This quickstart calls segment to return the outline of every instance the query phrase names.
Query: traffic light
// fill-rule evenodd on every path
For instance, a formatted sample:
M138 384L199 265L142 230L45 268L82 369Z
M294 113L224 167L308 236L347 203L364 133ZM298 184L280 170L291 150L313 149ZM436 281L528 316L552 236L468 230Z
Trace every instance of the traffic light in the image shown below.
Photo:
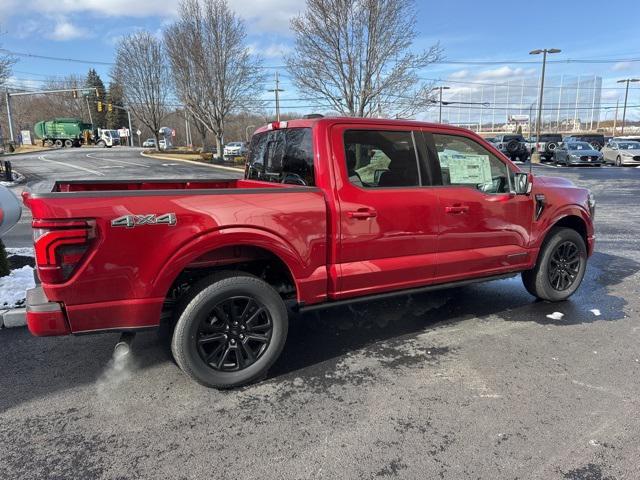
M78 98L78 92L77 90L73 90L72 93L73 98L76 99Z
M113 108L112 103L108 103L107 106L108 112L112 112L113 110Z
M98 101L97 104L97 110L98 112L102 112L103 110L103 105L101 101Z

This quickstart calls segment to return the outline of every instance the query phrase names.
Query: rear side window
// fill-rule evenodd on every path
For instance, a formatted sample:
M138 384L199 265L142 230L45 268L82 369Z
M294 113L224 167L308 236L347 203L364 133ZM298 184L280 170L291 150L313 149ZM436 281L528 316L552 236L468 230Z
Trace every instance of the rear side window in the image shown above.
M253 136L249 148L245 178L255 180L310 186L315 186L313 158L312 133L310 128L290 128L259 133Z
M407 187L420 185L420 178L416 148L412 132L406 131L351 130L347 130L344 134L346 168L350 183L362 188L391 187Z

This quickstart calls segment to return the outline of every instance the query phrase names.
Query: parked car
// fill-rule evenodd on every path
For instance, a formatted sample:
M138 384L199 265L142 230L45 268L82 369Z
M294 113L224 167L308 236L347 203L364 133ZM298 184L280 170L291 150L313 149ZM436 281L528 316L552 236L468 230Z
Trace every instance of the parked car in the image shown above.
M63 335L107 331L125 331L121 342L130 342L134 330L162 326L172 333L172 352L177 364L190 377L207 386L233 387L261 379L281 353L287 336L289 310L303 312L410 292L433 290L522 274L523 284L532 295L548 301L563 301L574 293L583 279L588 256L594 251L594 200L587 189L577 187L565 178L535 176L521 170L494 147L469 130L414 121L353 118L318 118L274 122L257 130L252 139L244 179L84 180L55 182L52 192L23 193L24 203L31 209L35 233L36 268L41 284L27 293L27 325L34 335Z
M599 150L605 145L605 139L603 134L573 134L564 138L564 142L585 142L590 144L594 149Z
M623 136L613 137L612 140L617 141L622 141L626 142L629 141L633 141L640 142L640 136L636 136L633 135L629 136Z
M563 164L567 166L578 165L582 165L601 166L603 163L603 154L587 142L571 141L568 142L565 142L559 147L555 149L554 155L554 159L557 164Z
M225 145L223 150L223 154L225 158L229 158L245 156L247 152L247 145L243 142L232 142Z
M539 141L535 135L529 140L528 147L531 153L538 152L542 161L552 161L554 158L554 152L556 149L563 141L562 134L547 133L545 134L540 134L540 138Z
M145 148L155 148L156 146L156 139L154 138L149 138L145 140L142 145Z
M518 134L506 134L495 137L493 142L500 151L510 159L513 161L517 160L525 162L529 159L530 154L527 143L522 135Z
M615 139L603 147L602 152L604 156L604 162L613 164L617 166L632 165L640 165L640 142L632 141L620 141Z

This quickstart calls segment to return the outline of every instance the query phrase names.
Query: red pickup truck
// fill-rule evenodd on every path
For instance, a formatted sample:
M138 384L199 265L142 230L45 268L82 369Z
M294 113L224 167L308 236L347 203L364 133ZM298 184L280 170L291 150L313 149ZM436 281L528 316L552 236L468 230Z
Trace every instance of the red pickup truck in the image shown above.
M594 245L593 219L595 202L589 192L561 178L535 176L522 171L491 145L469 130L414 121L349 118L312 118L272 123L254 132L243 179L217 180L60 181L47 193L24 193L24 202L32 210L37 269L41 285L27 293L27 322L33 335L60 335L104 331L129 332L170 322L173 327L172 349L176 362L189 376L207 386L232 387L260 379L280 354L287 336L288 310L304 311L399 294L430 290L521 274L525 288L534 296L549 301L565 300L578 288Z

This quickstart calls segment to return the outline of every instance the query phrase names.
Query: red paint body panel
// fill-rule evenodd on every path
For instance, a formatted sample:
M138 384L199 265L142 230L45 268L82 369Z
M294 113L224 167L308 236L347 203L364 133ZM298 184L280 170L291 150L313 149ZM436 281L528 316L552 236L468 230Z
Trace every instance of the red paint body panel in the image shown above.
M590 254L593 250L593 227L585 190L555 179L534 178L531 195L489 195L467 187L428 187L364 189L348 183L342 140L345 128L377 128L449 133L470 137L502 159L514 172L519 170L497 150L468 130L410 121L343 118L289 120L287 128L310 127L313 131L314 163L316 188L246 180L232 180L59 182L51 194L25 194L25 201L35 220L90 220L95 237L76 268L63 283L42 283L48 300L63 305L59 315L28 315L30 329L35 336L154 326L158 324L164 299L173 282L186 267L224 264L236 250L238 260L244 247L258 247L280 258L286 265L296 286L297 302L308 304L529 269L534 265L544 237L552 226L567 215L581 218L586 227ZM130 215L169 214L175 214L175 223L111 226L112 219ZM534 218L536 193L544 193L547 205L539 219ZM349 213L371 210L377 215L360 218ZM455 211L463 206L464 214Z

